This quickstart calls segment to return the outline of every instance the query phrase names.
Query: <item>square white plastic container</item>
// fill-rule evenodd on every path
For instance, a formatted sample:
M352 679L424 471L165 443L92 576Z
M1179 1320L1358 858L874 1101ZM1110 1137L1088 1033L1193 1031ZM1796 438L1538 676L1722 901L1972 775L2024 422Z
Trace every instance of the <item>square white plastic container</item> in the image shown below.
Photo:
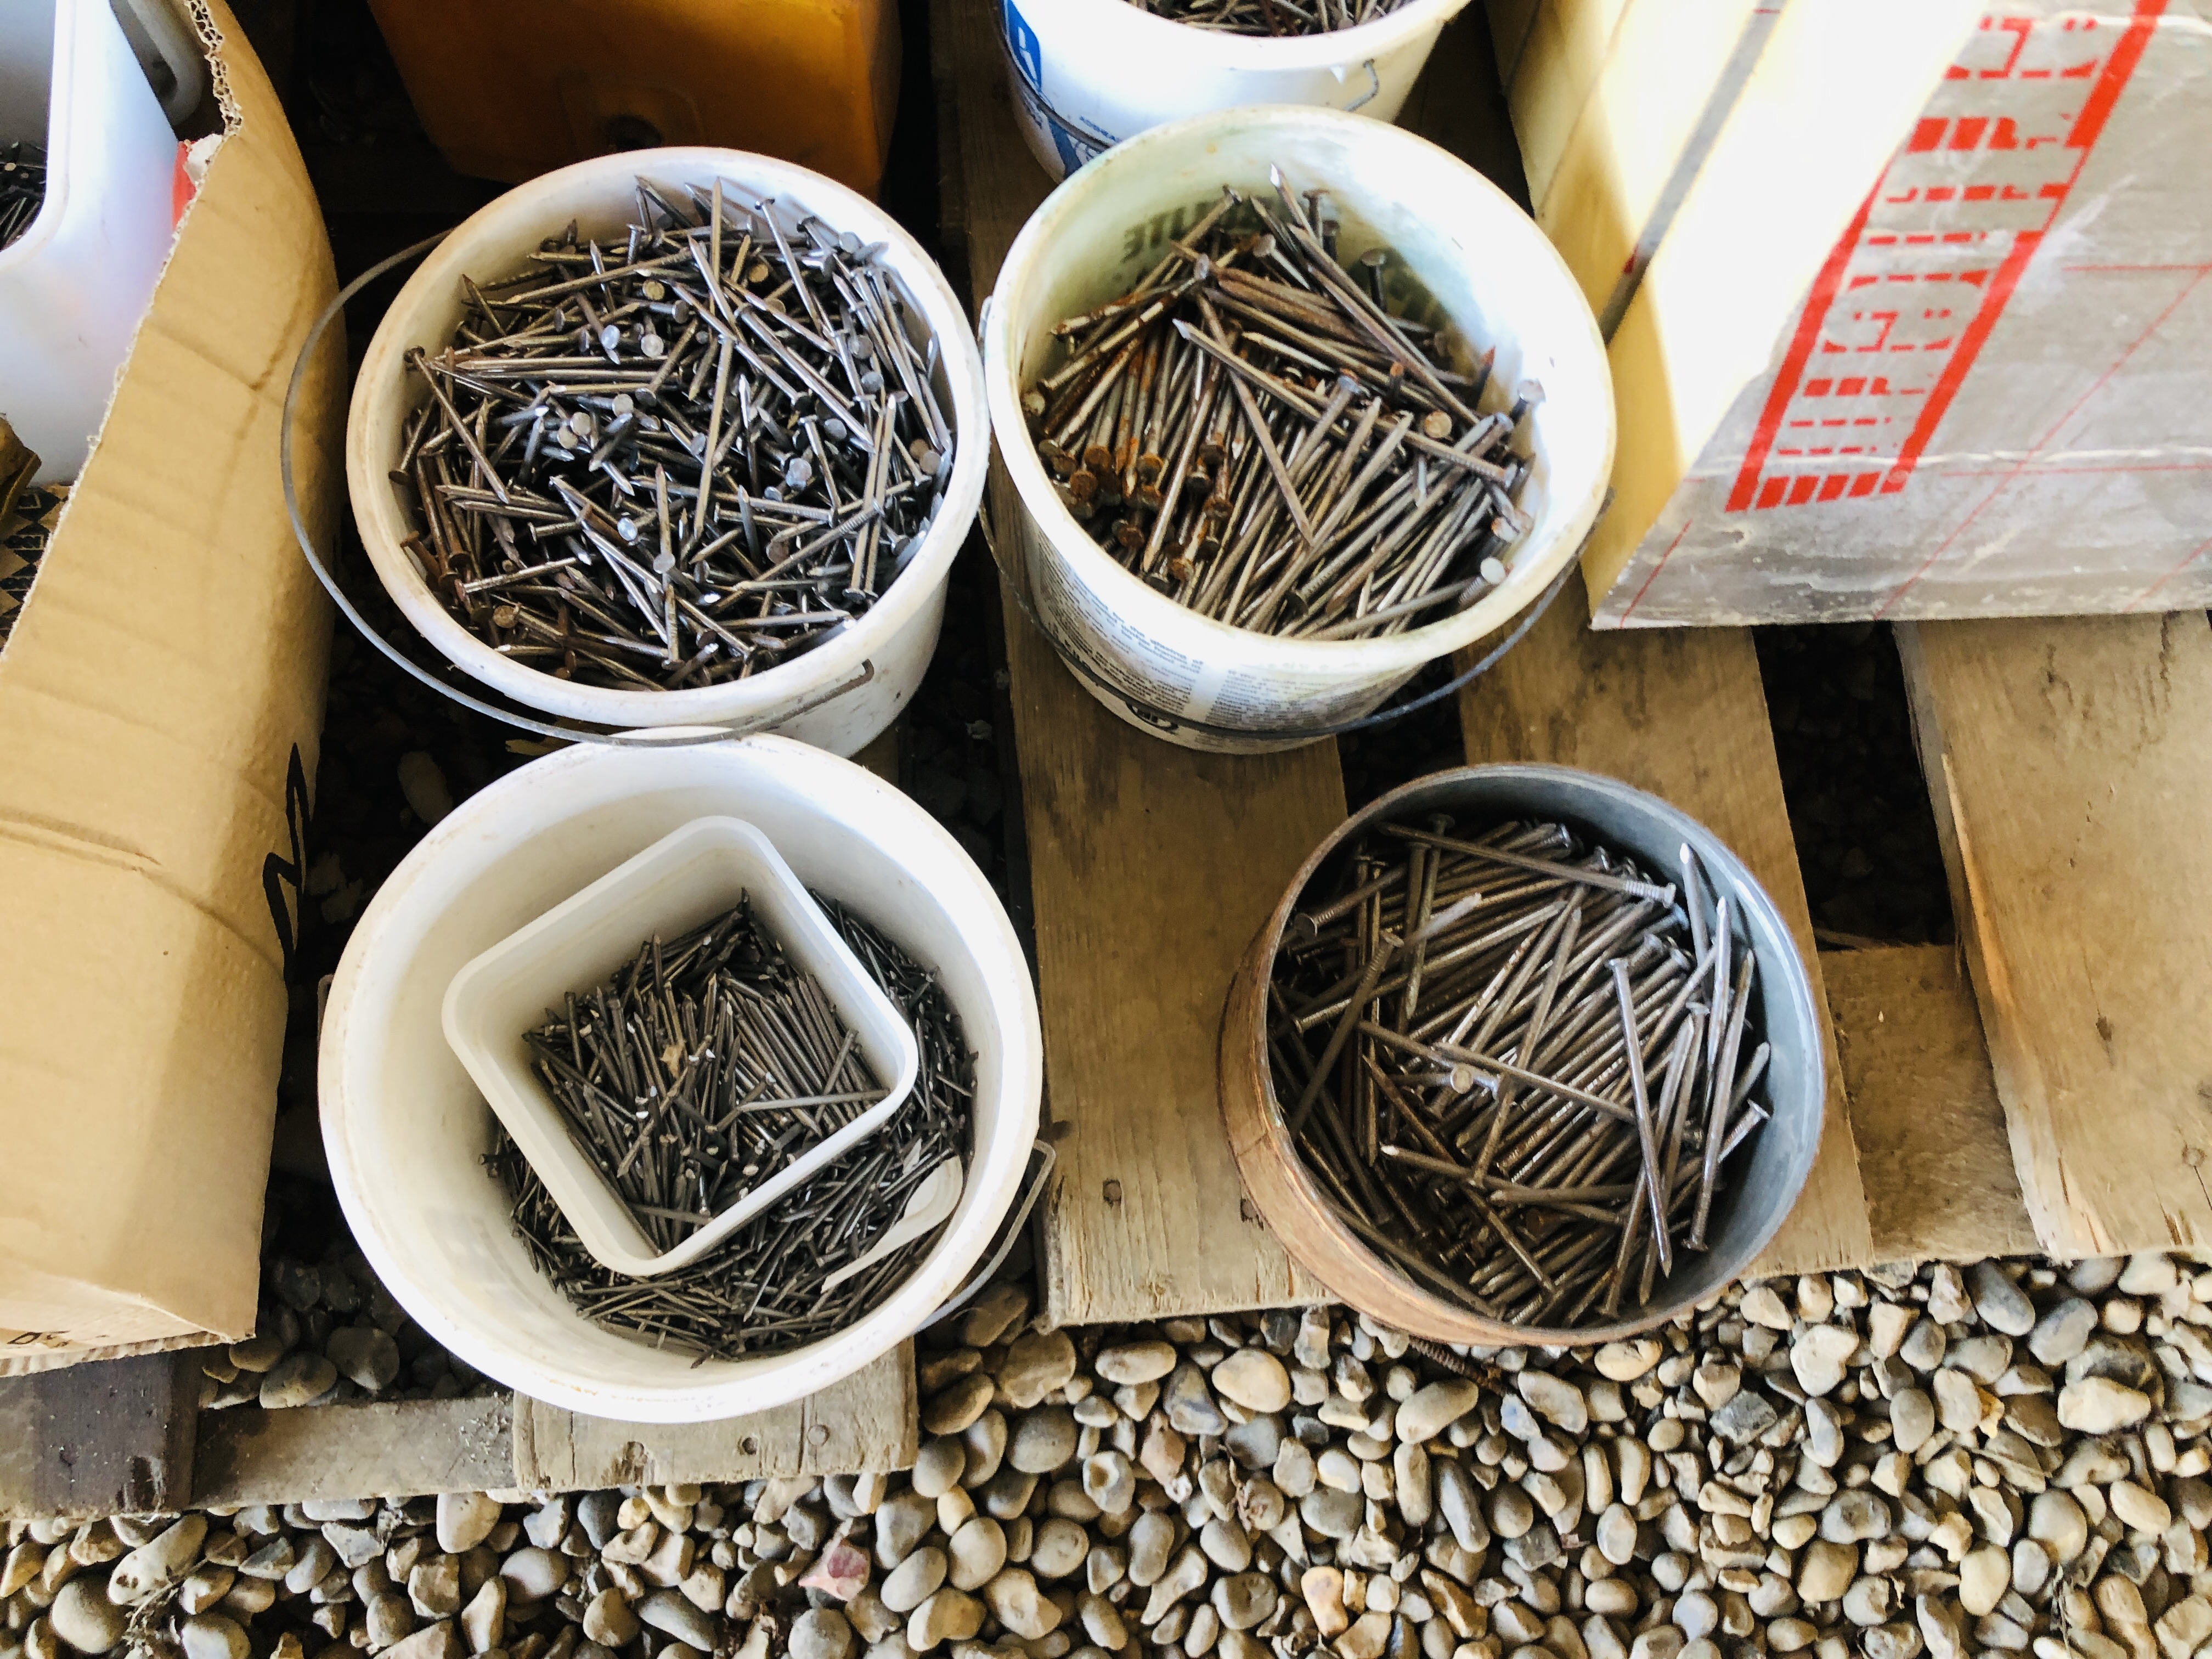
M915 1034L768 838L754 825L728 816L695 818L470 962L450 981L441 1008L447 1041L591 1254L612 1271L642 1279L691 1263L817 1170L881 1128L912 1090L920 1071ZM726 912L749 894L756 914L795 967L812 974L837 1009L876 1077L889 1080L884 1098L668 1251L659 1253L611 1183L571 1136L563 1115L534 1075L525 1036L568 994L600 983L634 958L641 941L656 935L670 940Z

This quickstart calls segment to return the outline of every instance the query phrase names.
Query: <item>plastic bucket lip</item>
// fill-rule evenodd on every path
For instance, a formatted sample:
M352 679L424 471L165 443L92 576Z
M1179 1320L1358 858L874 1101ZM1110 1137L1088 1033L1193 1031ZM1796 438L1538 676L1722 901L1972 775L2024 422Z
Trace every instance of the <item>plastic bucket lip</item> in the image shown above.
M1212 649L1234 658L1249 656L1260 641L1273 670L1326 677L1410 672L1426 661L1495 632L1534 599L1578 548L1599 511L1615 448L1615 414L1607 382L1601 404L1604 435L1589 478L1569 481L1583 501L1539 558L1516 557L1507 583L1466 610L1384 640L1310 641L1259 634L1193 611L1150 588L1092 541L1060 499L1030 440L1020 407L1020 343L1006 288L1042 261L1066 222L1089 210L1097 181L1110 171L1145 172L1159 155L1208 149L1219 138L1279 129L1334 128L1347 140L1403 147L1429 167L1446 163L1527 224L1528 256L1545 261L1566 290L1579 294L1571 274L1541 233L1495 185L1448 152L1414 134L1358 115L1315 106L1277 104L1212 112L1150 129L1102 154L1063 181L1030 217L1006 256L982 330L987 397L1002 458L1029 514L1060 557L1098 575L1115 593L1115 608L1152 637L1195 629ZM1605 349L1585 304L1586 347L1598 365L1606 363ZM1126 5L1126 0L1077 0L1079 3Z
M1275 37L1244 35L1201 28L1155 15L1127 0L1020 0L1024 11L1060 9L1097 28L1111 28L1124 21L1133 37L1158 49L1230 72L1300 71L1355 66L1359 61L1391 50L1425 30L1438 29L1465 8L1469 0L1410 0L1398 9L1352 27L1315 34Z
M1826 1111L1826 1054L1810 974L1790 926L1758 879L1720 837L1674 804L1614 778L1583 769L1539 763L1499 763L1447 770L1400 786L1350 817L1315 848L1256 936L1246 962L1264 987L1286 926L1310 882L1353 840L1375 823L1452 807L1473 796L1489 818L1557 817L1669 870L1674 860L1654 851L1659 842L1688 842L1711 879L1741 908L1759 965L1758 1012L1773 1053L1766 1074L1771 1116L1715 1206L1712 1248L1658 1288L1651 1304L1605 1325L1571 1328L1523 1326L1487 1320L1420 1288L1334 1218L1314 1178L1289 1139L1271 1073L1255 1079L1269 1146L1303 1195L1309 1213L1268 1218L1292 1257L1338 1294L1327 1257L1348 1254L1401 1282L1407 1305L1424 1306L1436 1316L1427 1333L1447 1341L1587 1346L1652 1330L1743 1275L1796 1207L1817 1158ZM1257 1054L1264 1055L1265 994L1249 1001L1261 1024ZM1318 1243L1304 1232L1310 1214L1326 1218ZM1222 1052L1225 1066L1238 1034L1225 1030ZM1753 1215L1744 1226L1730 1231L1739 1214ZM1616 827L1626 820L1638 825L1632 835ZM1241 1165L1247 1153L1231 1134ZM1244 1011L1232 996L1230 1018Z
M786 718L811 696L853 677L927 610L929 596L942 586L980 506L988 466L988 421L981 357L966 313L938 267L910 234L878 205L834 179L787 161L749 152L702 145L613 154L573 164L515 186L465 219L418 266L389 307L364 357L349 407L345 449L346 474L356 524L378 579L410 626L458 668L518 702L562 718L626 728ZM670 690L630 690L574 684L498 654L458 622L430 591L400 543L412 532L386 475L399 422L414 405L403 356L420 318L444 314L470 265L490 259L519 260L540 236L556 234L574 216L577 195L643 174L700 184L716 178L754 198L805 200L809 212L869 243L887 243L900 257L890 264L939 343L955 440L954 464L939 511L911 560L873 608L802 655L738 683ZM477 246L490 227L513 222L497 256ZM602 226L586 214L586 234Z
M1019 1192L1036 1130L1042 1083L1041 1028L1026 957L989 884L949 834L889 785L854 764L786 738L757 736L687 750L573 747L518 769L462 802L404 858L365 909L335 976L319 1046L319 1085L332 1182L358 1243L382 1282L434 1338L488 1376L542 1401L585 1414L655 1423L712 1420L769 1410L835 1383L874 1360L924 1323L981 1260ZM978 1060L976 1129L962 1199L945 1233L898 1290L864 1320L783 1357L690 1364L587 1323L499 1229L500 1259L456 1267L468 1249L434 1250L411 1235L445 1200L428 1176L399 1199L386 1199L377 1185L403 1176L390 1118L412 1109L418 1123L444 1109L436 1103L391 1103L394 1020L411 1020L405 1041L459 1071L438 1026L445 978L419 963L426 951L461 965L470 940L439 939L487 875L554 834L572 840L562 860L599 875L684 820L740 796L769 819L804 815L830 841L868 845L878 857L853 883L879 890L866 915L935 970L952 997ZM529 1352L471 1322L471 1296L502 1306L518 1295L501 1279L519 1279L544 1308L554 1338ZM480 1151L487 1109L477 1100L449 1133ZM654 1371L617 1379L603 1376L616 1349L647 1357ZM805 879L812 849L780 844ZM463 921L491 943L493 924L482 915Z

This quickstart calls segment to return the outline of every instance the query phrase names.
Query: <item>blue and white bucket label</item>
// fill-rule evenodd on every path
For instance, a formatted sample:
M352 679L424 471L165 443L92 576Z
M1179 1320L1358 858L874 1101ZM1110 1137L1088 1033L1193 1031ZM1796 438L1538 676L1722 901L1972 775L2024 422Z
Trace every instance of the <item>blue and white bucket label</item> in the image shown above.
M1020 117L1029 130L1033 147L1050 149L1058 158L1063 173L1073 173L1120 140L1117 136L1104 132L1054 106L1046 96L1044 55L1037 35L1012 0L1001 0L1002 37L1008 59L1013 69Z

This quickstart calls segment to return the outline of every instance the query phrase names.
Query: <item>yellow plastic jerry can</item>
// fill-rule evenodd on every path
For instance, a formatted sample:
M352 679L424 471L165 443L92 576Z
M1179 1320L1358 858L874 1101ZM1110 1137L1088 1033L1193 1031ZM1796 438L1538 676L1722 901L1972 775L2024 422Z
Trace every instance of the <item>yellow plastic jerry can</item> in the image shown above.
M592 155L663 144L708 144L753 150L799 163L873 197L884 164L898 94L900 34L896 0L371 0L374 11L428 134L457 172L513 183Z

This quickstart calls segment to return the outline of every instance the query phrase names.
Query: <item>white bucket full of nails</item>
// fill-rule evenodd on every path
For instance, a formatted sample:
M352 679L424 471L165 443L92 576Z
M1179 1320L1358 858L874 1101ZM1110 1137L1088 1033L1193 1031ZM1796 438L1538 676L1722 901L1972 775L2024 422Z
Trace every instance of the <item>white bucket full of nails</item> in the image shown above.
M1024 509L1002 538L1001 557L1019 555L1036 615L1078 679L1119 717L1187 747L1237 752L1281 750L1314 740L1317 728L1370 714L1423 665L1499 631L1536 599L1576 555L1601 507L1614 453L1615 421L1608 361L1586 299L1534 222L1479 173L1426 140L1375 120L1322 109L1278 106L1230 110L1155 128L1114 149L1067 179L1031 217L1007 255L983 321L985 380L994 430ZM1070 512L1027 429L1022 397L1060 349L1053 326L1127 293L1231 187L1272 196L1276 169L1299 191L1322 190L1339 219L1337 260L1345 264L1380 246L1432 303L1439 365L1466 375L1486 349L1497 354L1478 408L1484 416L1506 410L1522 381L1538 381L1543 395L1516 427L1511 449L1528 463L1514 501L1530 526L1505 551L1506 578L1443 619L1377 637L1322 640L1277 637L1200 615L1149 586L1106 552Z
M435 826L386 880L356 927L334 979L319 1040L320 1111L332 1177L352 1231L379 1277L428 1333L487 1376L538 1400L590 1415L644 1422L705 1421L770 1410L835 1383L896 1346L970 1282L1020 1193L1037 1129L1042 1081L1041 1029L1026 960L996 895L955 840L905 796L859 766L781 738L701 744L572 747L521 768L474 794ZM634 861L688 826L714 818L743 820L775 849L798 890L839 901L936 976L974 1055L974 1094L964 1179L952 1215L904 1281L855 1322L792 1351L767 1357L703 1360L592 1322L541 1270L512 1224L509 1192L482 1164L494 1148L495 1114L443 1030L447 988L483 954L545 919L574 939L603 921L604 939L585 939L573 971L598 974L657 922L686 927L715 911L717 894L656 899L651 889L665 876L691 888L697 848L638 867ZM563 917L561 908L625 871L639 907L608 915L605 887ZM539 978L518 988L542 1003L554 981ZM900 1062L887 1042L878 1073L895 1078ZM763 878L753 869L742 880L757 896Z
M1393 10L1363 8L1370 21L1317 33L1267 36L1197 27L1159 15L1133 0L1000 0L1000 30L1015 108L1029 146L1048 173L1060 179L1117 143L1155 126L1211 110L1270 104L1298 104L1358 112L1382 122L1395 121L1445 25L1468 0L1407 0ZM1279 24L1293 27L1291 12L1282 9Z
M843 185L799 166L747 152L694 146L621 153L577 163L537 178L501 196L462 222L423 261L392 302L363 358L349 413L345 462L356 521L374 572L406 621L453 665L507 698L556 718L607 728L708 725L775 732L848 756L881 732L911 699L935 648L951 563L975 519L990 448L979 357L964 309L922 247L881 208ZM406 545L418 529L393 477L410 417L432 393L408 362L413 351L443 352L465 314L464 277L481 283L513 276L545 239L560 237L573 221L582 238L619 238L635 220L641 178L674 198L721 185L730 202L773 213L790 235L810 216L856 240L902 289L910 316L934 343L933 394L954 434L952 465L928 525L897 577L864 614L806 652L747 678L672 690L623 689L565 679L495 650L448 611Z

